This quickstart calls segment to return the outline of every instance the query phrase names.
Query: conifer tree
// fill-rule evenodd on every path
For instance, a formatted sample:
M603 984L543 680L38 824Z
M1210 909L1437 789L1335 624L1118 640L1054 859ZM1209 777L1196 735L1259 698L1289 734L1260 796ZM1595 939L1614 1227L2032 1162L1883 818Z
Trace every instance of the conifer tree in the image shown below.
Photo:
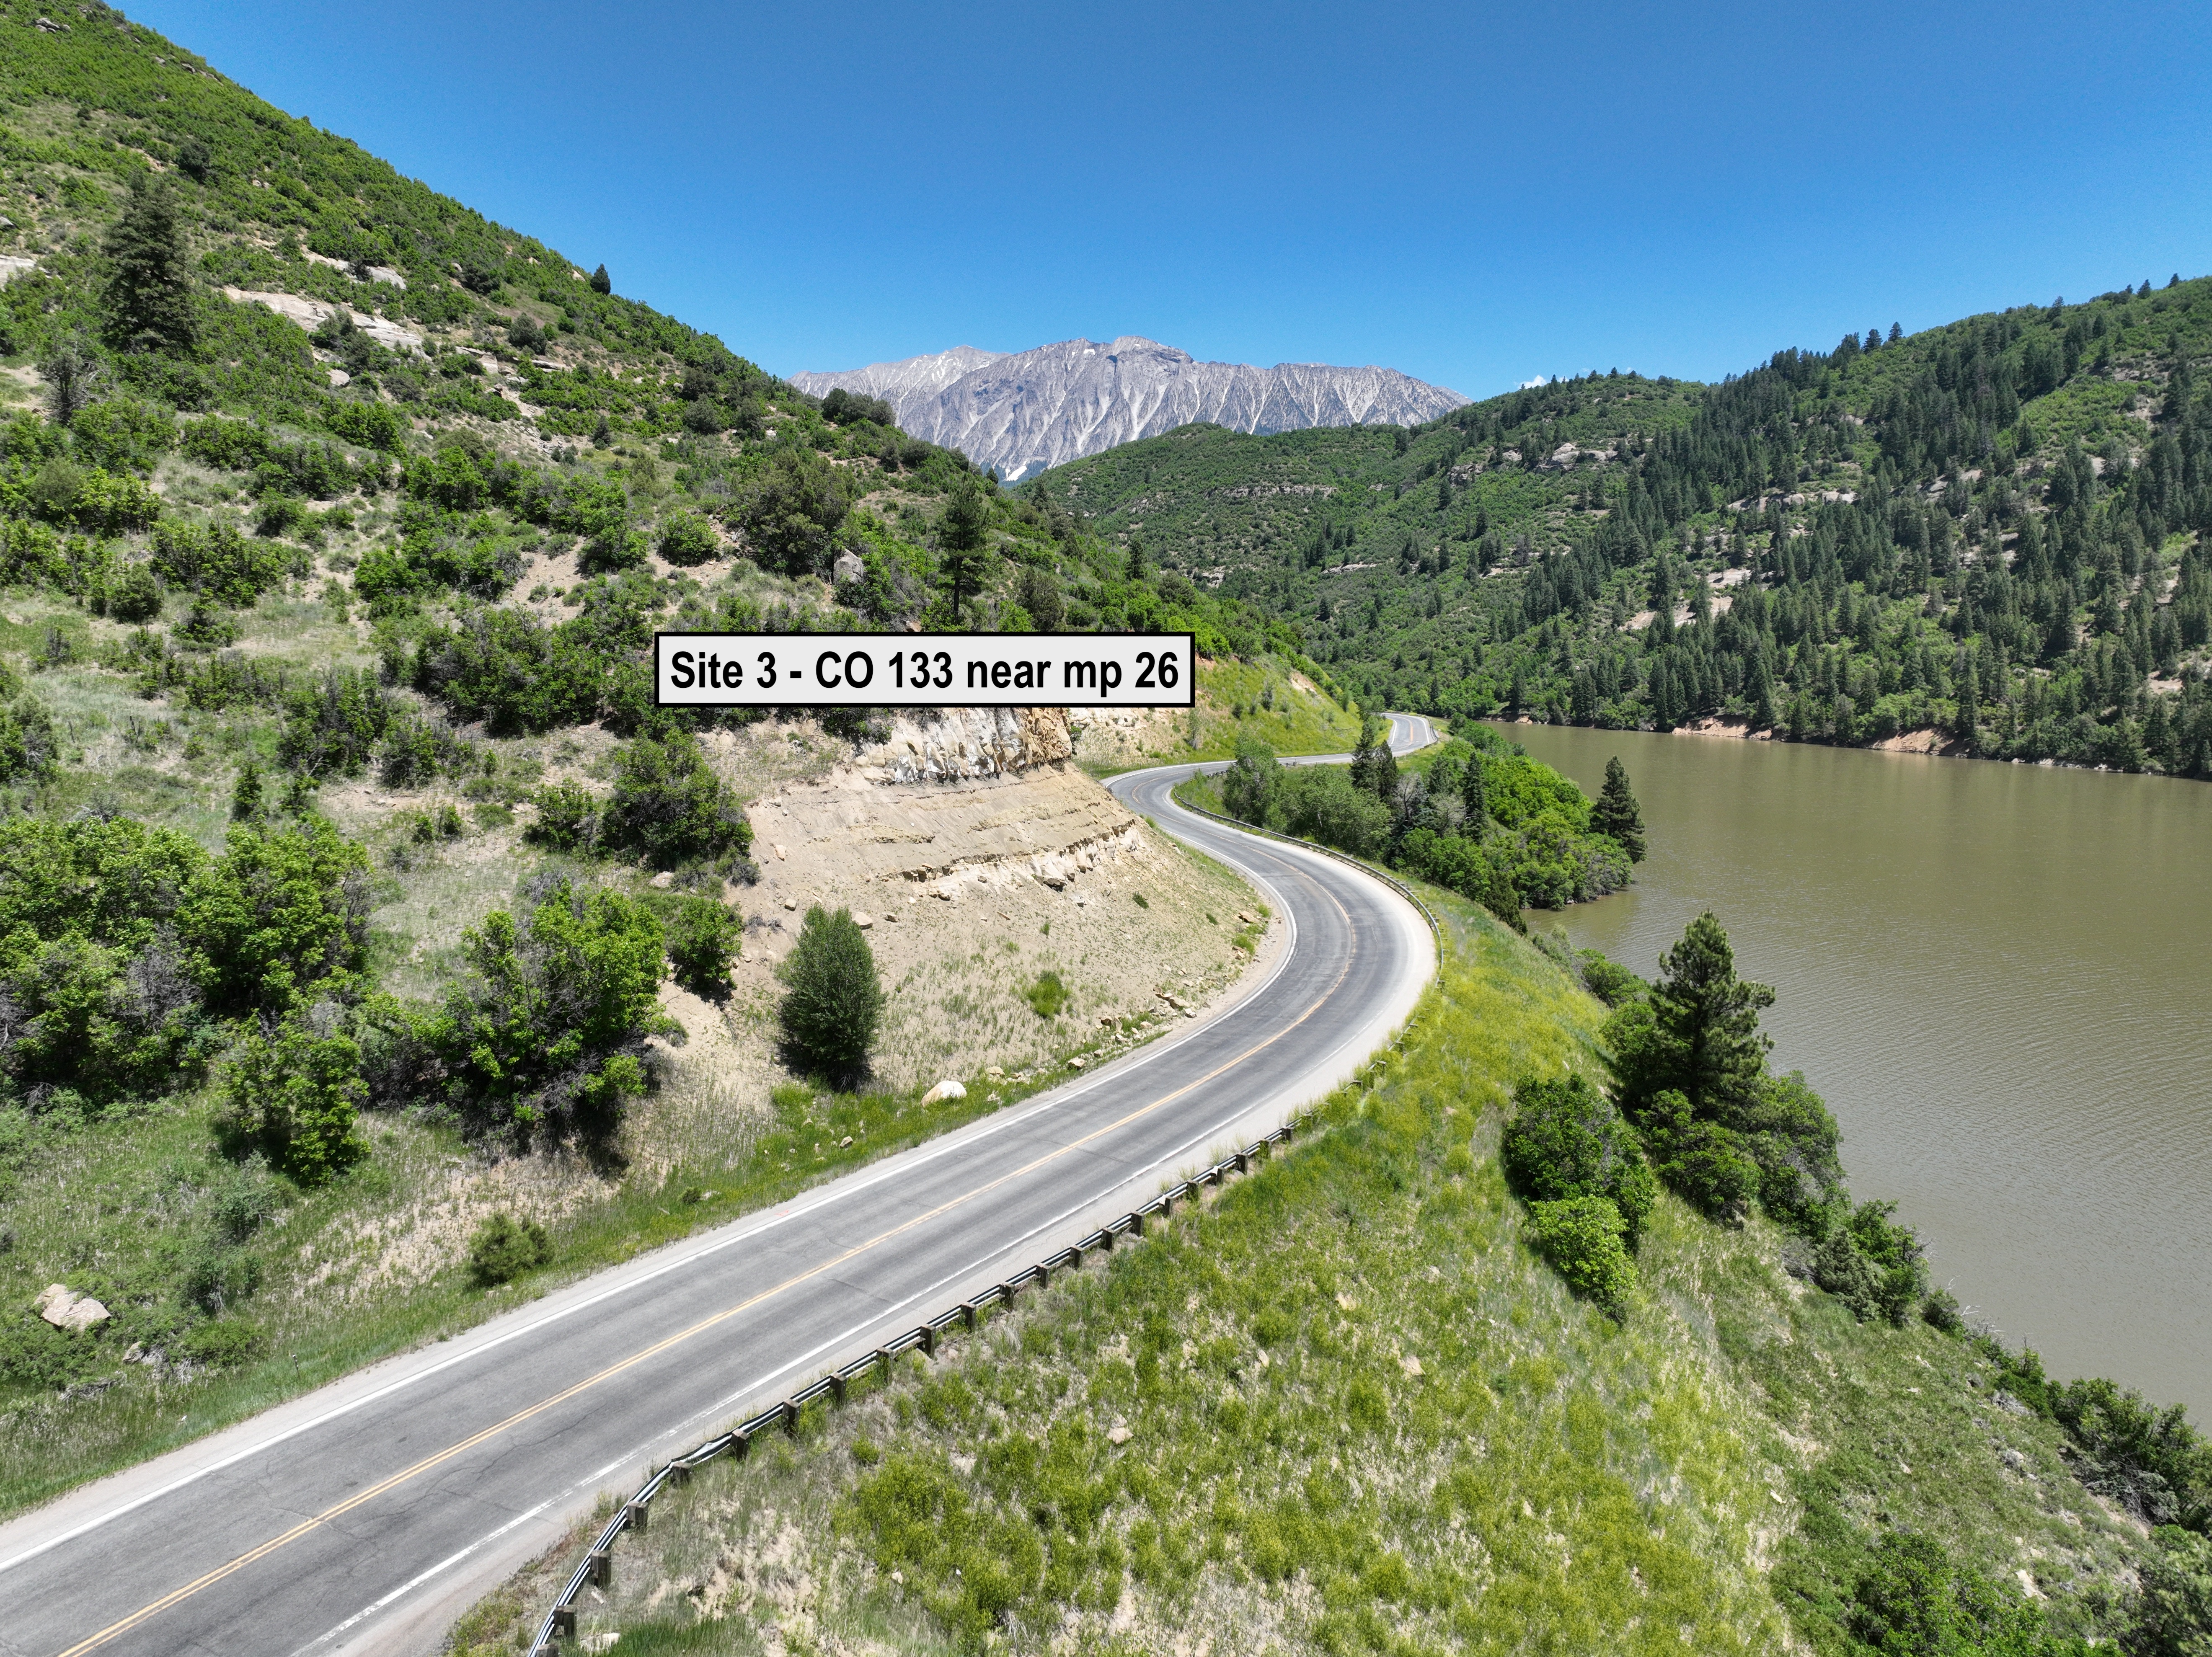
M954 622L959 621L963 599L979 591L988 519L988 506L973 475L963 476L940 516L939 531L942 572L951 600Z
M1480 841L1492 826L1488 809L1483 756L1479 751L1469 756L1462 779L1462 799L1466 809L1465 832L1469 838Z
M817 904L805 914L798 944L779 973L788 987L778 1012L787 1046L798 1062L836 1081L854 1077L866 1069L881 1011L883 993L868 942L847 908L830 913Z
M1979 682L1977 664L1972 652L1968 652L1959 688L1956 737L1966 744L1970 754L1974 750L1979 716Z
M1631 787L1629 775L1617 755L1608 759L1605 783L1592 812L1591 827L1598 833L1612 839L1626 851L1632 862L1641 862L1646 855L1647 843L1640 808Z
M1664 1092L1681 1094L1696 1120L1739 1120L1755 1102L1771 1042L1759 1032L1759 1014L1775 1001L1772 989L1738 978L1728 936L1713 913L1702 913L1661 959L1662 975L1644 1006L1607 1028L1620 1102L1631 1117L1641 1117Z
M76 413L93 400L94 390L101 375L100 361L87 342L74 336L58 343L38 364L38 373L47 382L49 410L56 425L67 426Z
M235 780L230 814L235 821L252 822L259 816L264 799L264 785L259 766L253 759L248 758Z
M189 253L181 218L170 185L150 173L135 174L125 210L107 235L103 250L112 269L105 294L112 338L125 351L177 351L190 347L196 334Z
M603 262L596 267L589 280L589 285L594 292L603 295L611 294L611 281L606 267Z

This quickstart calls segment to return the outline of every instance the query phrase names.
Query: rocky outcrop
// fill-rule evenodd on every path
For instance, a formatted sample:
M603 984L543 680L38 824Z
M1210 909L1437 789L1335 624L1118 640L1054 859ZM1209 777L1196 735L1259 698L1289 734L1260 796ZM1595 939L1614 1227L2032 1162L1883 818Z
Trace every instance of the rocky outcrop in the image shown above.
M1073 757L1073 729L1069 710L1060 707L923 709L896 719L884 741L861 750L854 761L855 770L872 782L935 782L1015 774Z
M48 1285L35 1300L33 1309L46 1322L70 1333L82 1332L109 1320L112 1314L103 1303L88 1295L80 1296L59 1283Z
M886 882L897 892L927 885L934 895L951 897L964 886L1033 881L1052 889L1134 851L1140 821L1071 762L1073 748L1068 712L1060 708L946 709L934 717L899 719L884 738L821 778L788 786L749 807L764 894L799 905L828 890Z
M1436 418L1468 399L1390 368L1283 362L1269 368L1196 361L1185 352L1135 336L1107 342L1072 340L1000 356L969 348L855 370L795 374L793 384L817 397L839 385L890 401L903 429L928 440L960 450L980 465L994 465L1010 480L1193 422L1209 422L1254 434L1369 423L1413 424Z

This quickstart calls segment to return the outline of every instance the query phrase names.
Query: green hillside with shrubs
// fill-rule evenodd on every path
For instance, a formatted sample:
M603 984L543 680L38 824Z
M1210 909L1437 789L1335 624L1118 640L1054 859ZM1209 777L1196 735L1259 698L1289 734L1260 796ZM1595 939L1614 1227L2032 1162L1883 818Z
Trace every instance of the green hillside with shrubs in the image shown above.
M1832 1119L1803 1077L1771 1074L1758 1021L1772 992L1739 979L1725 932L1707 915L1669 952L1655 981L1512 931L1451 892L1420 889L1443 926L1443 968L1399 1042L1323 1102L1308 1132L1225 1191L939 1349L876 1378L659 1496L649 1526L623 1536L605 1591L580 1606L580 1636L644 1650L1155 1651L1201 1637L1218 1653L1812 1651L1846 1657L2084 1657L2094 1649L2179 1654L2200 1648L2212 1607L2212 1451L2179 1420L2101 1382L2051 1383L2032 1357L1967 1330L1887 1205L1847 1191ZM481 1657L527 1638L591 1533L577 1533L461 1620L452 1648Z
M804 396L714 339L624 295L605 267L497 224L236 85L192 52L98 3L47 9L0 3L0 831L11 872L0 887L0 1503L13 1508L489 1312L548 1263L579 1272L846 1163L963 1119L847 1089L864 1070L838 1042L806 1037L807 964L853 923L809 918L780 1035L815 1087L720 1114L728 1141L630 1170L624 1135L672 1064L669 994L726 998L756 869L731 744L764 777L823 767L882 726L872 710L678 711L653 707L646 654L653 629L1190 628L1220 672L1327 680L1257 608L1200 591L893 426L877 401ZM867 1144L792 1175L770 1156L819 1110L874 1132ZM59 1326L37 1305L52 1284L100 1316ZM1322 694L1300 715L1320 735L1344 716Z

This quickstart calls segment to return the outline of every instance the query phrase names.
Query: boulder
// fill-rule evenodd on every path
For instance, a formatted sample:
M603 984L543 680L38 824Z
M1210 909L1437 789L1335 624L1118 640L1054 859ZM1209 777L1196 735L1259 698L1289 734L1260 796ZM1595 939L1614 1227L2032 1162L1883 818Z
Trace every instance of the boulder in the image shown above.
M937 1083L923 1096L921 1102L926 1105L966 1098L967 1091L963 1085L956 1080L946 1078Z
M34 1309L49 1324L70 1332L83 1332L110 1320L112 1314L103 1303L90 1296L78 1296L61 1284L49 1284L34 1302Z
M834 584L839 586L860 580L865 573L865 566L860 557L849 549L840 555L833 563L832 570Z

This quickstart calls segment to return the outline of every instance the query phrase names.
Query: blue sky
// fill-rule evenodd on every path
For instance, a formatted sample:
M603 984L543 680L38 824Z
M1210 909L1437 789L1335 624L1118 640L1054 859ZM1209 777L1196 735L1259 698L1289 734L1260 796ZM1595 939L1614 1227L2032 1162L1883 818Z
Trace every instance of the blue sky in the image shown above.
M1978 311L2212 270L2212 8L2177 3L1904 5L920 4L854 0L833 7L390 0L144 0L128 9L279 106L351 137L427 183L613 275L618 289L707 330L776 373L849 367L968 343L1005 351L1066 337L1142 334L1221 361L1382 363L1480 398L1540 374L1619 367L1713 379L1792 344L1828 349L1846 329L1927 326Z

